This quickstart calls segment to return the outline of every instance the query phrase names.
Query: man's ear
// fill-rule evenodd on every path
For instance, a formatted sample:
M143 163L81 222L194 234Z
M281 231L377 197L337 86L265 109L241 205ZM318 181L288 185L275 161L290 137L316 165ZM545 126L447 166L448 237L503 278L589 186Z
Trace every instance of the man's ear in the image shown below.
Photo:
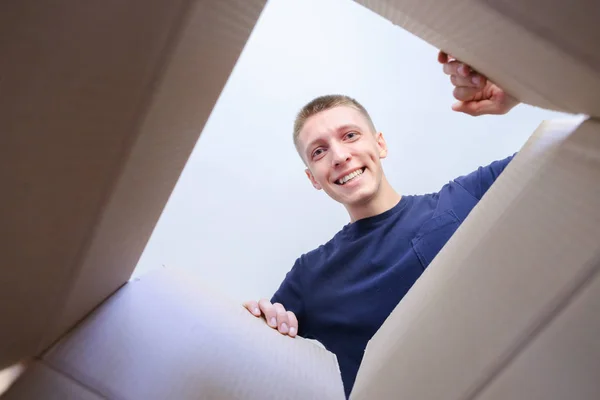
M311 182L311 183L315 189L320 190L322 189L322 187L315 179L313 175L309 169L308 168L304 170L307 177L308 177Z
M388 151L387 144L383 136L383 133L380 132L376 134L376 139L378 147L380 159L383 159L387 157Z

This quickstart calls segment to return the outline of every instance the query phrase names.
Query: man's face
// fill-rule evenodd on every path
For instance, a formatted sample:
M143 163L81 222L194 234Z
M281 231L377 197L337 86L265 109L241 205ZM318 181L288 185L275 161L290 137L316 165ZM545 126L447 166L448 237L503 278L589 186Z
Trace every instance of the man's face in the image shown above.
M347 206L359 206L368 202L377 194L381 183L383 174L380 160L387 156L387 147L382 134L374 132L367 120L359 111L351 107L340 106L315 114L307 120L299 134L298 141L299 149L307 165L306 174L315 188L319 190L323 189L331 198Z

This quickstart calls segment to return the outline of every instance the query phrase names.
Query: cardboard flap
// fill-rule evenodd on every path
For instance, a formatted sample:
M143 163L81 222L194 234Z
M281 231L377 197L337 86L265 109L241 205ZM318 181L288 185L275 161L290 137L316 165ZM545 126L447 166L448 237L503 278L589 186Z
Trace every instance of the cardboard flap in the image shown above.
M49 2L22 0L0 2L0 53L0 179L1 183L0 214L4 233L0 248L4 263L0 277L0 322L11 329L0 329L0 369L35 354L51 344L128 279L181 172L264 6L265 0L227 0L218 2L198 0L98 0L88 1L60 0Z
M77 382L53 370L40 362L35 362L29 366L27 370L10 388L5 394L1 396L1 400L102 400L104 398L82 386Z
M600 272L600 154L600 122L589 119L578 128L576 123L544 123L512 161L368 344L351 398L356 399L391 398L432 399L474 399L501 370L509 368L516 354L537 337L585 284ZM584 329L587 323L581 319L571 326L572 330ZM584 351L585 342L572 343L574 352ZM580 381L572 380L564 384L573 385Z
M451 5L439 0L355 0L440 49L469 64L525 103L560 111L600 116L600 55L597 44L600 39L600 25L597 20L600 13L600 2L593 0L576 0L568 2L557 0L463 0L453 1Z
M246 309L202 285L192 276L182 271L166 269L158 271L126 285L113 296L66 338L53 347L44 358L45 363L106 397L128 400L147 399L302 399L344 399L341 377L335 356L313 342L305 339L284 336L267 326L264 321L251 315Z
M572 300L537 338L530 346L517 355L510 367L503 370L481 393L480 400L531 399L576 399L593 400L598 398L600 393L600 339L600 274L596 274Z

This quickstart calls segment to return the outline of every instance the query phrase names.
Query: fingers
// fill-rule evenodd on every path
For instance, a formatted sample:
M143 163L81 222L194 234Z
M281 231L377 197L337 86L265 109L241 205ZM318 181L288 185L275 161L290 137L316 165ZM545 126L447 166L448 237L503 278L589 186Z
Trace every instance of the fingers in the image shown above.
M443 72L450 76L451 83L455 86L453 93L454 97L459 101L452 106L453 110L474 116L495 114L497 115L504 114L520 103L515 97L509 95L500 88L492 83L484 76L475 71L468 65L459 61L452 56L442 51L438 52L438 61L443 64Z
M466 77L458 75L450 75L450 79L453 85L457 87L471 87L480 89L484 87L487 80L482 76L476 73L472 73Z
M269 300L265 299L261 299L258 304L260 309L265 317L265 319L268 325L273 328L277 328L277 313L274 306L270 302Z
M439 51L438 56L438 62L444 64L448 62L450 60L451 56L449 56L446 52L442 51Z
M290 311L287 311L289 323L289 336L294 337L297 335L298 329L298 322L296 317L294 313Z
M289 323L288 314L282 304L278 303L273 304L273 305L276 311L277 319L277 328L281 334L287 334L289 331Z
M258 304L256 301L250 300L252 301L247 301L243 303L243 305L248 311L254 315L254 316L259 317L261 316L261 312L259 308Z
M465 102L467 101L471 101L475 100L477 95L480 93L481 89L477 88L467 87L456 87L453 91L453 95L457 100Z
M507 104L493 100L469 101L467 102L459 101L452 105L452 110L460 112L473 116L488 115L500 115L505 114L520 103L512 98L511 102Z
M499 114L496 104L489 100L484 100L477 102L467 102L459 101L453 104L452 107L453 111L461 112L473 116L478 116L488 114Z
M444 73L448 75L457 75L467 77L471 74L472 70L469 66L465 64L455 60L444 63L443 68Z
M243 303L243 306L254 315L259 317L263 314L267 323L271 328L277 329L280 333L294 337L297 335L298 329L298 321L294 313L290 311L286 311L283 305L279 303L272 304L268 299L262 299L258 302L251 300Z
M444 64L454 60L456 60L453 56L443 51L439 51L438 56L438 61L439 63Z
M451 82L458 87L469 87L482 88L487 84L487 79L482 75L473 70L470 66L454 59L443 64L443 72L450 76Z

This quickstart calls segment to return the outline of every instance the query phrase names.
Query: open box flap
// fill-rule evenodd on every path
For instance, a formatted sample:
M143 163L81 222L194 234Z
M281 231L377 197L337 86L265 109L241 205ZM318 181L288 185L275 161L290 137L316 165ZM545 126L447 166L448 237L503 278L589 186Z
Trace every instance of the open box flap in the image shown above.
M600 117L600 52L597 45L600 40L600 2L593 0L562 1L558 0L460 0L449 2L434 0L355 0L380 15L442 50L467 63L525 103L555 110Z
M0 38L0 69L0 181L2 185L0 200L0 219L6 230L0 248L4 263L0 281L0 320L7 329L0 329L0 369L37 353L57 339L120 286L127 281L218 98L264 6L265 0L186 0L52 1L25 0L0 2Z

